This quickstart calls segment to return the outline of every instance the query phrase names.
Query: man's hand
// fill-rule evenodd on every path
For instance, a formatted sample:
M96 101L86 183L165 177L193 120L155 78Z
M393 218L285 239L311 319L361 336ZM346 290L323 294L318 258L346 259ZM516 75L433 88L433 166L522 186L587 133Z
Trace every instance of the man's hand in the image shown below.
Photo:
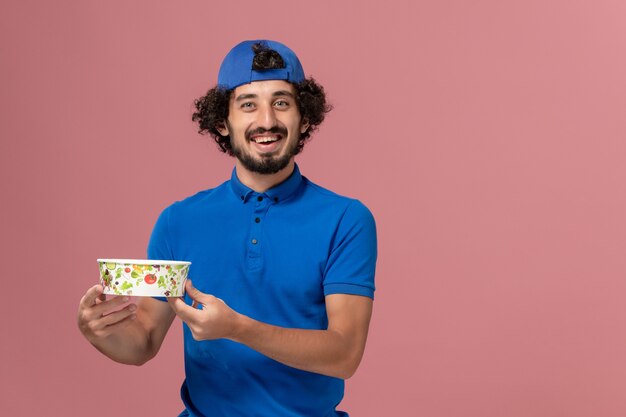
M175 316L170 307L163 302L149 297L141 297L136 304L132 303L122 307L130 298L123 296L115 296L106 300L101 284L90 288L82 298L79 304L78 319L78 327L87 340L108 357L118 362L128 364L141 365L156 355Z
M235 327L240 315L225 304L223 300L208 294L203 293L198 290L192 285L191 280L187 280L185 286L186 292L193 301L192 307L188 305L180 298L172 297L168 299L169 304L178 317L180 317L188 326L195 340L208 340L222 338L232 338L235 333Z
M120 307L129 301L129 297L117 296L107 300L103 292L103 287L100 285L95 285L88 290L82 298L79 304L78 319L78 327L85 337L92 343L97 339L105 338L122 328L130 324L136 317L134 313L136 309L136 304L130 304L120 309Z

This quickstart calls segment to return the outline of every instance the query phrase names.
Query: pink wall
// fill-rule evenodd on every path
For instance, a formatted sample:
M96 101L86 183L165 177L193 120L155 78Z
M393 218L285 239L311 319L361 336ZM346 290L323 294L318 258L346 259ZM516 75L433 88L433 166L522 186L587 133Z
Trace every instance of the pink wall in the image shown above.
M3 282L0 405L2 415L172 416L180 410L178 390L183 374L180 327L175 328L157 359L140 369L110 363L82 339L75 325L77 304L85 289L97 281L97 257L142 257L153 222L165 205L227 179L233 162L196 133L190 119L192 101L214 83L221 56L239 40L260 37L280 39L298 51L306 70L325 86L336 109L299 159L303 173L316 182L364 201L377 217L380 240L377 296L370 338L363 364L348 386L343 408L356 417L382 416L479 417L626 416L626 255L626 4L623 0L567 1L330 1L302 2L36 1L4 0L0 13L0 109Z

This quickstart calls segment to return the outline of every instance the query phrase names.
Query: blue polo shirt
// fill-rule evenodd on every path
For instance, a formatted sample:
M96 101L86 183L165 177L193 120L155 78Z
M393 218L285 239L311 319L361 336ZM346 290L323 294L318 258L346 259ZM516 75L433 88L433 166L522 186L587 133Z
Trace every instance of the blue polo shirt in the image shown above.
M175 203L162 212L153 230L148 249L148 258L191 261L189 275L198 290L222 298L233 310L265 323L289 328L326 329L328 324L324 296L337 293L373 297L375 267L377 252L375 224L370 211L359 201L338 195L314 184L301 175L297 166L286 181L263 193L258 193L241 184L234 169L231 179L216 187ZM241 344L227 340L195 341L184 324L185 378L180 392L187 410L180 415L199 416L254 416L283 417L308 416L323 417L348 415L335 409L343 397L344 380L300 370L281 364Z

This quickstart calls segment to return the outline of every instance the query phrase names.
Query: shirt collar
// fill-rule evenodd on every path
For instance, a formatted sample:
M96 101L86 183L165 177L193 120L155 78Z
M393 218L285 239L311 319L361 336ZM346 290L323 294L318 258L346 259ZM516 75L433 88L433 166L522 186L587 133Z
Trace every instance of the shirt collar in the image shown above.
M248 201L251 196L256 195L264 195L271 199L274 202L279 202L285 200L295 193L303 181L298 165L294 163L294 169L291 175L286 180L263 193L257 193L242 183L236 175L236 168L233 169L230 183L233 191L237 197L244 203Z

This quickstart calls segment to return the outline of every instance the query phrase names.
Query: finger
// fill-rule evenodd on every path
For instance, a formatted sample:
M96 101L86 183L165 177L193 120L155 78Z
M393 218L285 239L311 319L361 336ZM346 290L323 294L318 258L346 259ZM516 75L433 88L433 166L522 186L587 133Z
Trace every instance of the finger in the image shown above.
M192 281L188 279L185 284L185 289L187 294L191 298L195 305L199 304L198 303L202 304L206 301L207 295L208 294L203 293L194 287Z
M136 318L136 314L133 313L128 316L117 322L107 326L97 331L98 335L102 337L105 337L116 332L120 329L128 325L133 322Z
M98 319L98 325L102 328L106 327L111 326L121 321L134 314L137 308L135 304L130 304L122 309L108 314L103 316L99 321Z
M105 301L102 301L95 305L90 308L88 315L93 318L96 318L107 314L107 312L114 310L128 302L131 298L127 296L115 296Z
M88 289L88 290L82 298L81 297L80 306L84 308L93 306L96 302L97 298L103 295L103 287L98 284Z
M175 314L183 320L183 321L187 322L192 318L192 313L196 311L195 309L186 304L182 298L174 297L169 297L168 302Z
M184 284L186 293L189 293L189 291L196 290L196 292L199 292L192 284L190 279L188 279ZM191 302L191 307L195 309L198 307L199 303L190 295L192 303Z

